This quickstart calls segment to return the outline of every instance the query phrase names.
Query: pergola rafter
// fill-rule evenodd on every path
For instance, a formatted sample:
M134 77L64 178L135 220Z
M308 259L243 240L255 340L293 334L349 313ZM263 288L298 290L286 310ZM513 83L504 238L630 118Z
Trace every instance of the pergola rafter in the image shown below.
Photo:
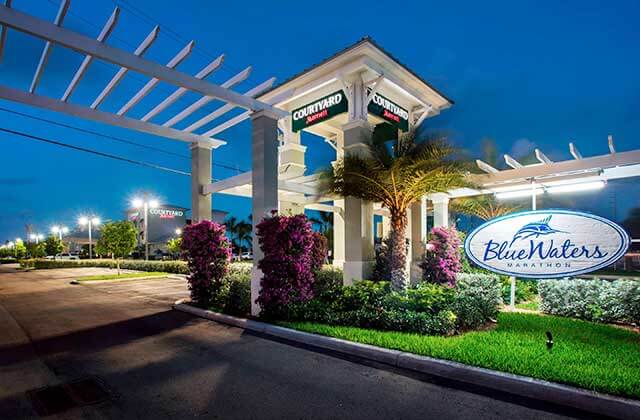
M222 65L225 55L218 56L194 76L176 70L177 66L188 58L194 46L194 41L190 42L165 65L159 64L142 57L157 39L160 27L155 27L132 53L107 45L108 39L117 26L120 9L116 7L104 25L97 38L93 39L63 27L63 23L70 6L70 0L62 0L53 23L34 17L11 8L11 0L6 0L0 8L0 24L2 28L0 35L0 58L4 49L9 28L43 39L45 44L29 88L28 93L0 84L0 98L38 107L116 126L122 127L181 141L204 144L210 147L218 147L226 142L212 138L212 133L198 134L192 132L197 128L193 124L186 129L171 128L175 123L185 118L198 108L214 100L223 101L224 105L206 117L209 122L236 107L246 109L245 114L267 109L276 115L285 116L285 112L255 98L259 94L273 85L275 79L270 79L244 94L234 92L231 88L247 79L252 71L250 66L221 85L217 85L204 80ZM35 94L44 72L52 49L55 45L71 49L84 55L83 59L59 100ZM83 106L69 103L70 98L82 80L92 62L97 59L119 66L119 70L101 91L91 105ZM97 109L115 89L129 71L140 73L150 78L146 84L120 107L116 113L101 111ZM141 120L125 116L162 81L173 85L177 88L161 102L145 113ZM203 95L199 101L162 125L152 123L151 119L176 102L188 91ZM199 127L204 124L201 119Z

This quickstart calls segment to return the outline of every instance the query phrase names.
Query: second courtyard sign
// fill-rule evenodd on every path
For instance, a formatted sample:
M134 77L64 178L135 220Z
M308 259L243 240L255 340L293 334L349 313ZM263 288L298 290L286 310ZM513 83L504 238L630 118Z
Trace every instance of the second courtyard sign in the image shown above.
M624 255L630 243L627 233L618 225L606 219L591 214L566 210L545 210L516 213L488 221L470 233L465 240L465 253L476 264L491 271L512 276L528 278L555 278L572 276L591 272L611 265Z

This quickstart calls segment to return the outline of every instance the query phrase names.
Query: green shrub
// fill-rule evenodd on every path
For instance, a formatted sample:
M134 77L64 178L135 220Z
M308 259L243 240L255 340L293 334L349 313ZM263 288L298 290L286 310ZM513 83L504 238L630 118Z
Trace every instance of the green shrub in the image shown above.
M476 328L485 323L491 320L495 320L498 314L500 304L502 303L500 278L496 275L484 274L475 274L459 273L457 276L456 294L453 309L457 316L458 327L463 330Z
M250 274L228 274L223 280L223 286L219 298L218 307L214 308L224 313L235 316L246 316L250 313L251 307L250 285L251 281Z
M437 313L445 309L449 309L453 303L455 298L455 289L450 287L444 287L436 284L423 282L412 288L408 289L405 294L393 292L387 296L385 306L398 310L406 310L416 312L424 312Z
M516 303L528 302L534 300L538 294L538 280L522 279L516 279L516 291L515 295ZM500 276L502 287L502 297L504 302L510 302L511 284L510 278L507 276Z
M0 264L9 264L18 262L19 261L14 258L0 258Z
M496 318L501 301L500 290L500 282L497 276L477 274L460 274L458 278L458 284L455 288L434 284L422 283L404 293L392 292L388 282L378 282L364 281L356 283L352 286L337 286L336 281L331 288L326 288L313 299L308 302L291 305L285 319L384 330L411 332L423 334L449 335L457 330L475 328L491 320Z
M599 322L617 322L635 324L640 324L640 282L632 280L619 279L614 281L600 280L571 279L569 280L544 280L539 282L539 290L541 299L540 310L550 314L571 317Z

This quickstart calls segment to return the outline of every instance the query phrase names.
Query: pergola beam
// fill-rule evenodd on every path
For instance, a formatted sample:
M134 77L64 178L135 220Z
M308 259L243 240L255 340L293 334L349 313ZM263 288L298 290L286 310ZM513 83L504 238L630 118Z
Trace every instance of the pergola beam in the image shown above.
M1 63L3 57L4 49L6 42L8 28L4 25L3 24L0 28L0 61ZM13 0L5 0L5 7L11 7L12 1Z
M199 99L177 114L164 123L163 126L170 127L181 121L202 107L215 99L214 97L204 96ZM221 85L224 88L230 88L240 83L248 78L252 70L252 66L249 66L229 79ZM186 131L194 131L187 128Z
M616 152L612 135L608 135L608 147L611 154L615 154Z
M143 121L147 121L163 111L186 93L188 89L180 87L140 119ZM205 78L218 69L224 60L224 53L210 63L194 76L200 80Z
M210 96L246 109L255 111L268 110L279 116L285 117L289 113L262 102L197 78L113 47L100 43L95 40L45 21L0 5L0 23L15 29L80 52L132 70L177 86L183 87L206 96Z
M101 92L91 105L90 109L96 109L116 87L129 70L127 67L121 67L118 71ZM159 26L155 26L143 41L137 47L133 54L136 56L142 56L150 47L157 38L159 30Z
M61 100L65 103L67 101L79 83L93 60L93 56L90 55L86 55L64 93ZM104 42L109 37L116 25L119 17L120 9L116 7L97 38L97 42Z
M535 155L539 162L544 164L548 164L554 162L546 156L540 149L536 148L535 151Z
M181 131L122 116L119 116L82 106L35 94L31 94L23 91L0 85L0 98L3 99L70 115L115 126L134 130L150 134L191 143L198 142L216 148L226 143L220 140L208 138L190 133L186 133Z
M504 159L506 164L512 168L516 169L521 168L524 166L514 158L508 154L504 154Z
M117 114L121 116L125 114L151 92L151 91L160 81L160 79L154 77L145 84L125 105L121 107ZM176 67L188 57L192 51L195 43L194 41L191 41L167 63L166 67L172 69Z
M481 185L486 185L490 184L494 185L519 180L535 179L576 174L582 174L586 171L596 169L611 170L617 167L624 167L630 165L640 165L640 150L625 152L619 152L615 154L609 154L573 160L569 160L542 165L525 166L521 168L505 170L490 174L482 175L476 175L469 177L475 182Z
M479 168L480 169L485 172L490 174L499 172L499 170L487 163L479 159L476 159L476 163Z
M573 157L577 160L581 160L582 158L582 156L573 142L570 142L569 145L570 152Z
M201 134L208 137L213 136L223 131L236 125L245 120L250 118L252 113L251 111L246 111L204 133ZM287 97L292 94L292 90L282 92L269 100L265 101L270 104L274 104ZM257 86L252 93L256 95L261 91L268 89L275 80L275 77L267 81L262 85ZM286 117L283 119L279 120L279 127L281 127L280 122L283 122L282 126L289 123L284 123L284 121L289 121L290 117ZM288 124L283 131L283 134L288 133L290 136L290 127ZM205 118L213 117L213 113L206 117Z
M216 119L230 111L236 107L231 104L225 104L209 114L185 128L184 131L191 132ZM244 93L245 96L255 97L262 92L268 89L272 86L275 81L275 76L258 85Z
M48 39L46 42L39 61L38 66L32 80L29 91L30 93L34 93L38 85L47 63L52 49L52 42ZM58 27L62 24L69 7L69 0L62 0L59 7L53 26ZM4 9L12 11L14 10L3 7ZM49 25L49 22L41 21Z

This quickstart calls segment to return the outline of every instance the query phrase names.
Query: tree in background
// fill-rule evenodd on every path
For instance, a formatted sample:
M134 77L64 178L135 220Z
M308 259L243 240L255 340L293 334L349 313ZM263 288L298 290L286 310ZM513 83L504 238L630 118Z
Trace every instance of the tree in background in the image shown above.
M63 251L63 245L62 241L56 235L51 235L45 239L45 249L46 255L51 256L55 256Z
M32 258L42 258L46 256L46 243L44 242L28 242L26 245L28 255Z
M335 167L325 172L326 188L329 192L345 197L350 196L373 202L379 202L389 211L391 220L391 281L394 291L404 291L408 287L409 281L406 265L407 245L404 239L408 222L407 210L411 204L420 201L422 197L430 193L445 192L450 189L469 185L465 180L466 166L456 158L456 150L442 137L427 138L420 141L416 139L413 132L403 135L398 139L388 140L388 137L377 136L375 130L369 141L364 141L368 146L367 155L348 154L336 163Z
M236 237L238 244L241 250L246 244L246 249L251 249L252 245L252 225L245 221L241 221L237 227Z
M242 248L244 243L248 244L249 249L251 246L251 240L252 224L246 221L238 220L234 215L226 219L224 223L231 240L232 245L238 249L237 255L240 256L242 253Z
M96 252L99 254L109 254L116 260L117 272L121 274L120 265L121 259L130 255L135 248L136 244L137 232L133 224L129 221L106 222L101 228L101 236L96 245Z
M173 259L178 259L180 255L181 249L181 237L176 237L178 238L172 238L167 241L167 250Z
M19 239L15 241L13 250L14 252L14 256L19 259L24 258L27 254L27 249L22 240Z
M450 212L459 213L480 218L484 221L493 219L519 210L522 207L515 205L515 206L502 203L496 200L493 195L480 195L480 196L456 198L450 202Z

